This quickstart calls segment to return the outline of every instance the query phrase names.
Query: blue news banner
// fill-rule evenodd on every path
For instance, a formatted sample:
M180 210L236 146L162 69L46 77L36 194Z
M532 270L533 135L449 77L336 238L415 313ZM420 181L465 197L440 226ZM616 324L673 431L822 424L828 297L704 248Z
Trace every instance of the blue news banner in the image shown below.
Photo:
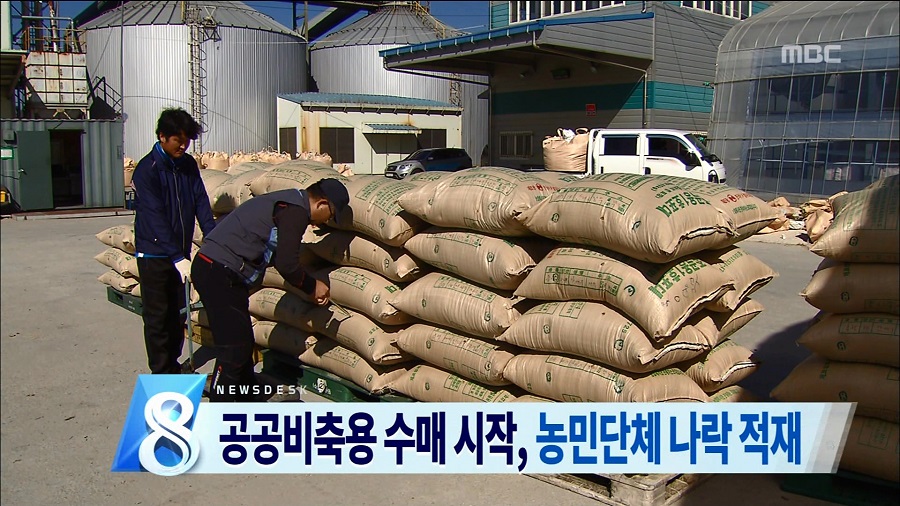
M835 473L843 449L855 403L245 403L201 403L205 375L141 375L138 380L111 471L121 472L149 472L167 477L184 473L413 473Z

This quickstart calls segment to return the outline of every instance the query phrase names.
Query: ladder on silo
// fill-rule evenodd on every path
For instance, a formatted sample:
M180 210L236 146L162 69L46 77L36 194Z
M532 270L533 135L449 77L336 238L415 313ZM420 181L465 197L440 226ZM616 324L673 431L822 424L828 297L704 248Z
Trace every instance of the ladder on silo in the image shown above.
M191 114L201 126L204 133L207 129L207 108L206 101L207 93L205 64L206 60L206 54L202 44L208 40L219 40L217 29L217 23L213 17L214 7L201 7L185 0L182 4L183 20L189 31L189 66L190 104ZM203 152L203 132L194 143L193 152Z
M447 26L434 18L430 13L430 9L421 2L415 1L411 3L413 12L430 28L434 31L437 36L441 39L447 38ZM454 106L462 106L462 88L459 80L461 76L457 73L450 74L449 101ZM423 2L427 4L431 2Z

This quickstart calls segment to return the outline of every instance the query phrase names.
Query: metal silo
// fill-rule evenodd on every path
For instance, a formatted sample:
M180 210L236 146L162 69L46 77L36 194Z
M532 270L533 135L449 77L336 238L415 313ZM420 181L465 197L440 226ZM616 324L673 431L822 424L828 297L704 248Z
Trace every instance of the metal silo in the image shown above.
M389 95L457 103L463 107L462 124L463 146L477 165L488 140L489 100L477 98L487 89L487 78L482 76L460 75L465 80L485 82L485 86L462 83L454 90L449 80L408 74L386 70L378 53L383 50L457 36L463 33L440 23L416 2L391 2L357 21L314 42L310 47L310 60L312 75L319 92L330 93L351 93Z
M306 88L306 42L302 37L265 15L240 2L133 1L106 12L82 25L87 53L88 70L92 83L104 78L110 89L121 94L125 123L125 155L136 159L144 155L155 140L155 125L162 108L173 106L182 107L196 115L201 111L206 133L202 136L200 148L205 151L254 151L277 145L276 96L280 93L303 92Z

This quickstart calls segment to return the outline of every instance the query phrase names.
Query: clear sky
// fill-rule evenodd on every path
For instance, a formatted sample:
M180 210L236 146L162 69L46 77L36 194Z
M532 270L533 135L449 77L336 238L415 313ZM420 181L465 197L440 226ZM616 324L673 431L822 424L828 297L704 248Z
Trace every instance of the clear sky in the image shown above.
M489 1L432 1L424 3L429 4L432 14L442 22L452 27L471 33L487 31L489 26ZM244 3L272 17L288 28L292 28L292 7L290 2L266 1L246 1ZM92 2L80 1L64 1L59 3L59 16L68 17L74 17L88 6ZM309 5L309 17L312 18L325 8ZM303 13L303 6L301 2L298 6L298 13ZM358 15L347 22L350 23L362 16Z

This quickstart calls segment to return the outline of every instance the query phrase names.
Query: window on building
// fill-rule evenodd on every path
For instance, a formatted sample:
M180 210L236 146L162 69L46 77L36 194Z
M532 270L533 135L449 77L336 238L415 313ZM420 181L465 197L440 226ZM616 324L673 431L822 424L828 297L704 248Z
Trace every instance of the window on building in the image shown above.
M623 155L630 156L637 155L638 135L624 135L608 136L604 135L604 155L608 155L619 156Z
M500 132L500 158L530 158L533 154L533 132Z
M354 163L354 128L319 128L320 144L319 150L323 153L327 153L332 157L333 163Z
M286 152L290 154L291 158L295 158L298 152L297 145L297 127L292 127L290 128L279 128L279 150L282 152Z
M509 1L510 23L524 22L541 18L566 14L568 13L625 5L625 1Z
M681 4L684 7L707 11L716 14L739 19L745 19L751 16L752 12L752 1L682 1Z
M446 143L447 133L445 129L422 129L421 133L417 136L417 141L418 149L437 148L442 148L447 147Z

